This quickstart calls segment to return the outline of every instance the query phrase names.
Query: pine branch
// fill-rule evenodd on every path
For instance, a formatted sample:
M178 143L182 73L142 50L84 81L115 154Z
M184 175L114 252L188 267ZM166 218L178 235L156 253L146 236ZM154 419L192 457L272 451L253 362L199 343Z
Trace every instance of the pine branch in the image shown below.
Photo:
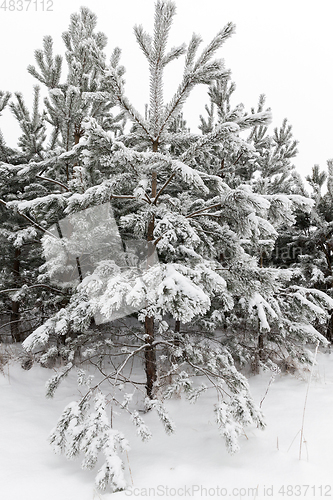
M143 27L142 25L137 25L134 27L134 31L136 38L136 39L141 49L149 62L151 62L152 56L152 39L150 35L148 33L144 32Z
M131 104L128 99L124 96L121 82L119 81L119 77L112 67L106 74L106 78L105 83L109 83L111 87L111 92L114 96L116 100L119 105L126 113L130 117L132 121L140 126L148 137L153 141L154 139L149 131L149 127L148 125L140 114Z
M199 46L202 41L202 39L200 35L193 33L193 34L188 47L185 62L185 70L184 68L185 73L191 72L193 69L194 60L197 50Z
M11 94L10 92L6 92L0 91L0 113L4 110L11 96Z
M204 66L214 54L222 45L223 43L235 33L235 25L232 23L228 23L214 38L206 48L195 64L194 67L194 71Z
M174 115L181 110L182 107L193 88L198 84L209 84L214 78L229 78L230 72L225 70L221 61L216 61L211 64L190 73L185 74L182 82L172 100L166 108L158 134L157 138L159 140L164 130Z
M16 212L25 219L33 225L38 229L42 231L42 232L51 236L54 238L56 238L54 235L44 228L27 216L18 210L14 211ZM14 210L10 207L8 207L8 204L1 199L0 198L0 203L4 205L7 209L9 209Z
M176 7L174 2L170 1L162 0L158 0L155 6L154 38L153 45L154 43L154 49L155 55L156 60L162 60L163 54L165 50L169 32L171 27L173 18L176 12Z
M40 175L36 175L36 178L50 182L54 184L58 185L63 188L67 191L69 192L70 190L66 185L60 182L50 178L44 177L39 174Z
M162 66L164 67L172 61L179 58L181 55L185 54L186 50L186 46L185 43L177 47L173 47L168 54L165 55L162 60Z
M28 65L28 71L31 75L42 83L48 88L51 89L57 87L59 84L61 74L62 58L60 55L56 55L53 59L53 41L51 36L45 36L43 40L43 50L35 50L35 58L38 65L40 69L40 74L33 65Z
M201 212L214 208L221 207L222 204L220 203L216 204L215 204L208 207L203 208L190 214L186 216L186 218L190 218L201 213ZM213 214L208 214L211 215Z
M163 132L170 120L177 110L181 108L193 87L195 79L192 75L192 78L187 74L182 83L179 87L177 92L167 108L163 117L163 120L157 135L157 140L159 140Z
M26 289L38 288L41 287L46 288L50 290L61 294L66 295L66 293L61 290L55 288L45 284L35 284L37 285L26 286ZM17 289L10 289L0 290L0 293L9 293L18 291L22 290L19 288Z
M210 145L220 139L231 133L236 132L240 129L237 124L232 122L226 122L217 127L210 133L200 137L194 144L183 153L180 159L183 162L189 161L190 159L194 157L197 152L204 150L206 145Z
M246 115L244 117L235 120L235 122L243 131L243 129L257 126L262 125L268 125L271 123L272 119L272 114L270 110L254 114Z
M159 197L163 192L164 190L168 185L174 177L176 174L176 172L174 172L165 183L159 191L156 196L154 200L154 201L155 206Z

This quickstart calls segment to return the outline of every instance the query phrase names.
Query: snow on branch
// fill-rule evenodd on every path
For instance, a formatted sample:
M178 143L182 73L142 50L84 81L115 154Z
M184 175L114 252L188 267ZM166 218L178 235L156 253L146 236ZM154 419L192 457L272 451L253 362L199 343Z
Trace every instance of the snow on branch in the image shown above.
M279 318L277 314L268 302L264 299L260 293L255 292L249 301L249 310L250 314L254 309L256 309L260 325L260 331L270 331L270 326L267 319L266 310L271 317L271 318L275 319Z
M323 302L325 303L328 308L333 309L333 299L328 295L324 292L318 289L312 288L306 290L311 294L311 295L316 296Z
M271 111L264 111L264 112L249 114L250 115L245 115L241 118L236 120L236 122L241 130L261 125L266 125L266 126L270 124L272 120L272 115Z
M152 56L152 39L150 35L144 31L143 26L141 25L135 25L134 27L134 31L136 38L137 41L141 49L148 60L150 63Z
M199 58L194 66L194 71L205 65L209 60L223 44L223 43L235 33L235 25L232 23L228 23L213 39L205 49Z
M162 277L156 291L157 306L163 314L172 314L175 319L178 319L185 323L191 321L197 314L203 314L209 309L211 302L209 297L200 286L196 285L194 281L197 274L196 270L191 270L179 264L171 264L161 265Z
M127 112L126 113L133 122L139 125L151 140L153 140L149 130L149 125L146 121L141 115L133 106L128 99L124 94L123 83L120 77L115 68L110 67L105 73L105 87L116 100L117 103L123 111Z
M303 287L295 286L291 288L295 289L290 295L298 300L302 306L304 306L315 314L315 316L323 319L327 319L327 311L324 309L333 307L333 300L323 292L315 289L310 289ZM313 297L315 295L316 299Z
M106 411L108 403L104 394L98 391L95 395L92 408L89 399L85 397L79 402L71 402L64 410L55 428L51 433L49 440L53 447L55 452L65 454L68 459L78 457L81 453L85 454L81 465L82 469L93 469L96 465L100 454L104 455L104 462L98 472L95 481L96 486L101 491L105 491L108 485L113 492L123 490L126 486L123 462L119 455L129 449L128 443L121 432L111 428Z
M46 196L36 198L31 200L19 201L13 201L7 202L7 206L15 211L16 209L20 212L31 211L39 211L37 210L49 211L53 205L57 205L61 210L66 206L68 197L72 193L62 193L60 194L50 194Z
M172 434L175 430L175 424L170 418L164 406L160 400L156 399L152 399L146 398L145 401L145 405L147 409L147 410L154 409L155 409L162 423L167 434Z
M22 345L24 349L28 352L34 352L39 349L43 348L48 343L50 335L54 330L54 322L52 319L48 319L44 324L39 327L31 334L27 338Z
M197 189L201 190L205 193L208 193L209 191L208 187L204 183L198 171L190 167L184 163L178 160L172 160L171 165L172 170L178 173L181 177L184 182L189 185L193 185Z
M135 165L135 170L139 164L139 171L144 170L146 174L153 170L157 171L169 168L171 169L170 175L174 172L178 174L186 184L191 185L198 189L208 193L208 189L201 177L201 173L187 165L183 161L177 160L173 160L169 155L157 152L142 152L134 150L125 146L122 142L114 140L111 134L105 131L99 126L95 120L91 119L85 123L86 139L86 144L82 151L83 156L86 149L99 151L103 150L104 157L109 156L111 161L120 168L122 168L124 175L128 170L129 164ZM82 199L86 196L93 195L93 190L105 189L98 186L93 188L88 189L81 197L77 196L77 199ZM115 181L106 180L103 184L107 191L108 185Z

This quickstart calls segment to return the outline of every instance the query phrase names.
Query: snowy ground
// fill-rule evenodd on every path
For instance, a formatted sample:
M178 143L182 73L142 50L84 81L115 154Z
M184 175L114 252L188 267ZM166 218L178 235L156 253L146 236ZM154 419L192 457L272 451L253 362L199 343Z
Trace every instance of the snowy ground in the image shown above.
M102 495L93 488L96 471L81 471L79 461L68 462L61 456L54 455L46 439L66 404L77 397L77 388L74 377L66 379L56 393L53 400L46 400L44 385L52 372L35 365L29 372L14 363L6 366L4 375L0 375L1 396L0 401L0 500L91 500L95 499L116 500L127 498L188 498L195 497L247 499L318 498L333 498L333 355L319 353L309 392L305 417L304 435L306 442L302 450L302 459L299 460L300 433L307 382L289 375L278 376L270 387L262 405L267 420L267 429L261 432L255 428L247 429L247 436L241 438L241 450L237 455L229 456L215 426L211 396L205 394L194 406L181 399L171 401L168 406L177 427L175 435L167 436L155 414L147 414L146 421L154 435L150 442L142 443L129 421L116 422L116 426L130 439L131 450L126 461L129 490L119 493ZM270 373L250 378L252 393L258 405L264 396L270 381Z

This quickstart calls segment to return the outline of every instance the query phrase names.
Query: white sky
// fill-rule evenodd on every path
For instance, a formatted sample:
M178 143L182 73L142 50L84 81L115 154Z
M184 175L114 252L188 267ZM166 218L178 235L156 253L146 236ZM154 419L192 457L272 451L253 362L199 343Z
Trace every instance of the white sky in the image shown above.
M246 108L256 107L259 95L264 92L273 113L273 126L279 126L286 116L293 127L294 135L299 142L299 153L294 162L302 175L307 175L315 163L319 163L322 168L326 168L326 160L333 157L333 98L332 93L333 77L333 32L332 25L333 5L332 0L278 0L228 0L177 0L177 13L170 36L170 46L188 42L193 32L201 34L205 46L229 20L236 24L236 33L220 50L218 56L225 59L226 67L231 69L237 87L232 104L243 102ZM34 64L34 50L42 47L43 36L52 34L56 53L64 54L64 45L61 39L62 32L67 29L71 12L77 12L82 4L88 7L98 15L98 29L106 34L109 41L106 51L109 56L114 46L120 46L123 52L122 61L126 68L127 95L142 113L148 98L148 76L144 57L135 41L133 30L134 24L142 24L146 30L151 32L153 24L154 0L124 0L116 2L112 0L53 0L53 11L46 11L52 0L44 1L38 0L36 4L31 2L27 11L12 11L0 9L1 90L20 91L25 95L27 103L31 103L32 87L36 82L26 71L28 64ZM204 113L204 105L207 101L205 92L196 92L183 111L193 131L199 122L199 115ZM8 111L0 119L0 127L9 143L14 146L19 132ZM176 61L165 74L168 81L165 89L166 101L178 84L177 70L181 78L182 64ZM11 4L18 8L20 0L12 0ZM28 0L23 0L23 9L28 8Z

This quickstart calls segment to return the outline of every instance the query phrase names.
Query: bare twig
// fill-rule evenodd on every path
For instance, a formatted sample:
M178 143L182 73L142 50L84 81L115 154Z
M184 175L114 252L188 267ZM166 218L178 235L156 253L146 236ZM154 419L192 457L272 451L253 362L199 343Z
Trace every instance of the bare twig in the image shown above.
M70 191L70 189L64 184L56 180L50 178L44 177L39 174L35 176L42 180L44 180L55 184L58 185L63 188L67 191Z
M110 199L136 199L136 197L132 195L112 195L111 194Z
M162 187L157 194L155 198L154 203L156 206L156 203L159 197L162 193L163 191L171 181L176 174L177 173L173 173L170 177L165 183Z
M221 203L217 203L219 204L215 204L208 207L203 208L190 214L185 217L188 218L189 218L195 215L199 214L204 211L214 208L221 207Z
M261 409L262 405L262 404L266 397L268 393L270 386L275 379L275 375L274 373L271 377L268 385L264 395L261 401L260 402L259 406Z
M243 154L243 152L240 153L240 154L236 159L232 165L232 166L236 165L238 161L239 161Z
M316 347L313 361L312 365L306 393L303 411L302 422L300 440L299 456L299 460L301 460L301 456L303 440L303 434L304 426L305 414L307 402L308 395L314 367L319 346L319 341L318 339Z

